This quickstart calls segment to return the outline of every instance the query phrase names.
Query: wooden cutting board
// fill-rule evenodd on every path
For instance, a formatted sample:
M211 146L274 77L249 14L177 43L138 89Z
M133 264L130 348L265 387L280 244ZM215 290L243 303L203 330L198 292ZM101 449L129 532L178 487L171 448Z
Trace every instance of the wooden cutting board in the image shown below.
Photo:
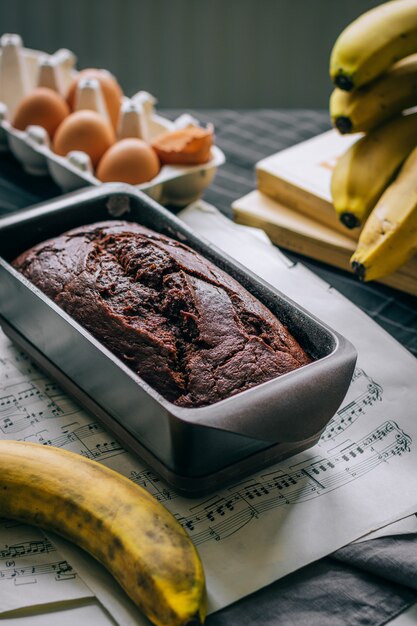
M274 199L305 214L343 234L347 237L356 240L359 234L359 229L348 230L338 219L333 207L330 191L330 183L332 170L338 157L362 135L340 135L335 129L327 132L263 159L256 164L257 189Z
M235 201L232 205L235 221L239 223L260 228L265 231L273 242L283 248L329 264L345 270L350 271L349 260L355 248L355 242L352 237L342 233L299 211L295 210L259 191L255 190ZM417 296L417 256L395 273L378 281L387 285Z

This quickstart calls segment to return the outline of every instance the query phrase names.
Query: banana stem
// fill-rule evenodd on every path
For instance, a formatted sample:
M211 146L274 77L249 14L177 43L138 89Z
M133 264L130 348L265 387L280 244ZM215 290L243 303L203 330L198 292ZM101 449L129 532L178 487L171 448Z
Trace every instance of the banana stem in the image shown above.
M352 122L350 118L346 116L340 116L336 118L334 123L338 131L342 134L347 134L351 132L353 127L353 126Z
M365 266L361 263L356 261L353 261L351 265L352 269L354 273L359 279L359 280L364 281L366 280L366 270Z
M354 84L352 80L348 75L344 74L339 74L335 77L334 81L335 85L341 89L346 91L350 91L354 88Z
M352 229L357 227L360 226L360 220L352 213L348 212L344 212L340 214L340 220L347 228Z

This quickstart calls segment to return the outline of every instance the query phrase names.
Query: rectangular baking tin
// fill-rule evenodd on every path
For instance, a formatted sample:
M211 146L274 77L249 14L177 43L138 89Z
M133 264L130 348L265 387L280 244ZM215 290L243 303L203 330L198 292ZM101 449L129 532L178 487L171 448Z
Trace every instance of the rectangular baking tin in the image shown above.
M139 455L165 479L185 495L201 495L313 445L341 403L349 386L356 360L356 351L350 342L192 231L181 221L141 192L128 185L111 184L79 191L25 210L0 220L0 321L6 333L63 387L107 426L124 445ZM182 408L168 402L10 265L10 261L29 247L78 226L108 219L134 221L185 243L235 278L276 315L315 360L311 364L206 407Z

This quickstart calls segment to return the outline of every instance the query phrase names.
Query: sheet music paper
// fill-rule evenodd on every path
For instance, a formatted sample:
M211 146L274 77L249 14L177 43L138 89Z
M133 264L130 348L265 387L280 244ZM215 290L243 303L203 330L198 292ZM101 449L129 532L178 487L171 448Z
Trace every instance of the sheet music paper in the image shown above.
M358 543L369 540L389 536L413 534L417 533L417 515L413 514L395 522L370 533L358 539L355 543Z
M304 267L292 264L262 237L231 223L207 205L197 205L182 214L184 220L312 312L348 337L358 347L359 359L347 397L315 447L206 498L189 500L179 496L150 470L129 454L92 417L78 407L1 335L0 344L0 437L22 439L65 448L106 464L146 488L173 513L188 532L198 548L204 563L208 584L210 611L216 610L372 531L410 515L417 509L417 482L414 477L417 458L417 422L415 418L417 361L363 313ZM112 602L113 588L102 579L100 590L94 590L93 566L89 557L78 558L70 545L61 549L63 558L91 590L107 602L107 609L118 623L125 624ZM10 545L9 529L0 526L0 545ZM132 623L146 623L129 607ZM0 608L6 584L0 577ZM48 552L48 564L57 563L52 551ZM15 545L28 540L22 535L13 539ZM42 562L33 553L32 566ZM51 584L50 599L54 592Z
M28 616L16 615L1 620L2 626L58 626L72 626L76 625L83 626L118 626L118 624L103 608L100 603L93 599L88 604L79 606L68 606L64 609L55 607L47 612L45 612ZM144 626L150 626L148 621Z
M10 520L1 520L0 521L0 616L21 608L54 603L65 604L78 600L94 597L94 593L87 587L73 567L45 535L38 529Z

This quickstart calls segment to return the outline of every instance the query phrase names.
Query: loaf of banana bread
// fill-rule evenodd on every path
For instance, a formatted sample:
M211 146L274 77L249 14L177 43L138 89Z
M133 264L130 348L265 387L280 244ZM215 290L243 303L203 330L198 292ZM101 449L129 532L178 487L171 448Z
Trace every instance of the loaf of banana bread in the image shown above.
M275 316L235 280L193 250L174 240L134 223L119 221L107 221L76 228L56 238L44 242L21 254L14 262L14 266L128 366L168 400L182 407L196 407L208 405L293 370L310 362L311 358Z

